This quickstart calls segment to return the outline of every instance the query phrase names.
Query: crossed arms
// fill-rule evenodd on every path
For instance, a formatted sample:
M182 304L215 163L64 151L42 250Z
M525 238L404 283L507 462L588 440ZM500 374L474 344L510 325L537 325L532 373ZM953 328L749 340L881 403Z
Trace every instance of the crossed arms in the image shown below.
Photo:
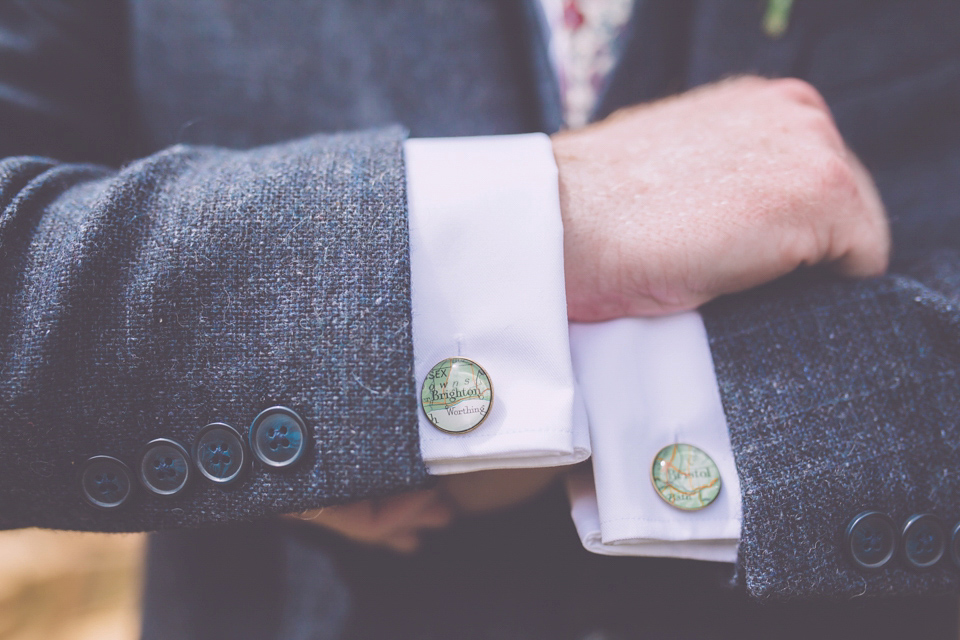
M117 169L119 158L99 151L92 130L112 124L79 96L53 95L54 111L7 99L1 107L7 136L0 165L2 314L3 527L47 526L103 530L149 529L232 521L311 509L419 487L428 480L419 456L410 321L401 129L315 137L245 151L174 146ZM567 292L571 319L587 320L694 308L719 295L752 287L806 264L829 262L846 275L877 275L885 268L888 234L871 184L841 141L817 94L801 83L744 79L620 113L595 127L554 137L562 191ZM773 551L786 553L791 574L810 577L835 560L829 548L808 558L785 552L791 548L819 548L866 498L901 509L943 510L956 486L908 506L896 486L923 487L932 482L900 435L910 428L917 443L956 442L953 428L933 428L954 403L950 383L955 357L955 259L947 256L919 271L865 281L817 280L763 290L704 309L744 490L744 562L755 593L809 593L815 581L779 582L763 577ZM201 425L221 421L243 426L266 404L282 402L302 408L316 435L315 454L304 467L284 475L256 473L232 493L205 486L176 507L146 499L115 515L92 511L74 489L74 471L86 457L106 452L134 461L141 444L161 434L189 443ZM902 484L850 481L839 453L813 445L834 442L839 428L860 455L900 474ZM769 505L803 516L806 527L763 536ZM373 391L354 382L358 362L389 373ZM931 582L896 575L875 588L924 591ZM808 448L792 458L777 457L784 438L802 431ZM13 96L31 94L30 79L5 78ZM66 121L96 123L54 136ZM831 477L830 510L819 485ZM849 575L842 586L861 588L859 577Z

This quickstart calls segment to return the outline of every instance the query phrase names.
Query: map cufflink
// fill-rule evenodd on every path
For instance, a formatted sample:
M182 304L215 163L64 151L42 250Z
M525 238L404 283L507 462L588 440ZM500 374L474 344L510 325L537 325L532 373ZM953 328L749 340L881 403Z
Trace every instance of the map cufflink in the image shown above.
M707 507L717 498L721 489L721 479L719 469L711 457L702 450L690 444L673 444L661 449L654 458L651 470L652 483L658 495L670 505L681 510L694 511Z
M435 427L441 431L452 434L462 434L471 431L480 425L488 415L493 403L493 387L487 372L478 363L465 358L456 357L443 360L432 367L425 378L421 390L421 406L426 416Z

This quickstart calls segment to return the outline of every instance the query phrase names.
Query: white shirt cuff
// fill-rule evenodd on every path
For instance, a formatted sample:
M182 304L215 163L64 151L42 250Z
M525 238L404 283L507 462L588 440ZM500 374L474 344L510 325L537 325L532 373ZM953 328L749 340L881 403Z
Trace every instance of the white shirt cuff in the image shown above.
M735 561L740 529L739 487L706 335L699 314L692 313L657 319L628 319L589 325L567 325L563 275L562 234L556 169L548 136L531 135L409 140L405 145L408 187L415 368L418 386L436 363L456 355L476 361L489 373L496 394L491 411L479 429L463 434L441 433L420 410L421 451L430 473L449 474L489 469L570 465L593 456L594 474L573 473L568 482L573 518L585 548L608 555L666 556L717 561ZM677 441L693 444L707 452L719 466L724 487L714 504L699 512L680 512L659 499L650 481L650 467L658 450Z
M738 549L738 539L700 540L674 540L638 539L618 544L604 543L601 529L597 495L590 468L579 468L566 475L566 486L571 506L571 514L579 537L584 548L591 552L603 555L622 556L669 557L696 560L732 563L736 561Z
M549 137L541 134L464 138L412 139L404 143L408 190L415 373L418 387L432 367L443 359L463 356L483 366L492 381L495 397L488 415L480 427L463 435L440 432L419 409L421 451L430 474L450 474L490 469L566 465L585 460L590 454L586 414L575 385L570 353L563 274L563 232L560 214L556 166Z
M593 482L575 479L570 487L572 513L584 546L596 552L629 555L670 555L676 557L733 560L740 533L740 489L705 328L698 312L651 319L623 319L603 323L571 325L571 349L575 369L588 411L593 459ZM654 456L666 446L678 443L692 444L706 452L718 466L723 486L715 501L700 511L682 511L668 504L657 493L650 479Z

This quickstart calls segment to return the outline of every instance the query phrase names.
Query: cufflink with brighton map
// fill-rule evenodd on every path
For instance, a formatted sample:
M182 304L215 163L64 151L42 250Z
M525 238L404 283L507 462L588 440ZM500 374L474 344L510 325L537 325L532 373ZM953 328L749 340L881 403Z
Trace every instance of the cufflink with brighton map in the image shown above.
M443 360L432 367L424 380L421 392L421 405L426 416L435 427L441 431L452 434L464 434L478 427L488 415L493 403L493 388L490 378L484 368L474 361L465 358L456 357Z

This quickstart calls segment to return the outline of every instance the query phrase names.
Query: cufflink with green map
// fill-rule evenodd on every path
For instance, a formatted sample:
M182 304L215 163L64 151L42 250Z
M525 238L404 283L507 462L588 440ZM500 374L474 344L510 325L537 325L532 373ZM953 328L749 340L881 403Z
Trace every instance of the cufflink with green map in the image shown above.
M446 359L434 365L425 377L421 392L421 405L426 416L435 427L441 431L452 434L462 434L471 431L480 425L488 415L493 403L493 387L487 372L477 363L466 358L457 357Z
M690 511L702 509L710 505L720 493L721 481L719 469L711 457L702 450L690 444L674 444L665 447L658 452L654 458L651 470L652 483L658 495L669 504L678 509Z

